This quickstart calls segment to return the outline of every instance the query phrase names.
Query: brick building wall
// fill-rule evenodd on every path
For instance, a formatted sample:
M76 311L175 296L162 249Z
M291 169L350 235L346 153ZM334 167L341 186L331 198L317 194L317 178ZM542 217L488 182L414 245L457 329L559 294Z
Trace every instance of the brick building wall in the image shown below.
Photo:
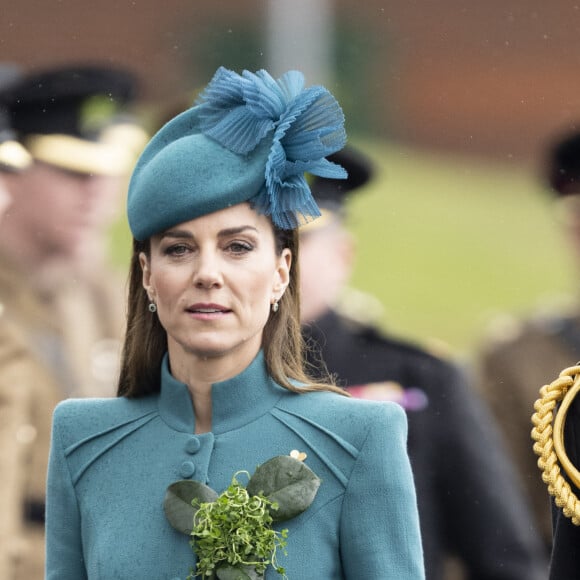
M336 83L332 88L346 103L356 125L411 144L514 161L535 160L553 134L574 124L580 116L580 7L570 0L530 0L506 1L441 0L429 3L412 0L336 0L336 19L341 41L337 48ZM0 60L12 60L33 68L73 60L102 60L135 67L144 79L150 101L169 101L189 89L206 82L213 66L226 58L242 66L266 66L264 35L266 0L82 0L3 0L0 9Z

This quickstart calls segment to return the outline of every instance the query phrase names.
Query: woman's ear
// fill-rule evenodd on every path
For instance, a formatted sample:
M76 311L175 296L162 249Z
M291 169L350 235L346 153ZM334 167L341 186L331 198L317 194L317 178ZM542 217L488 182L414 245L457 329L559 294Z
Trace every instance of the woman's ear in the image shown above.
M278 258L278 262L275 281L273 289L276 292L280 292L280 298L289 283L290 279L290 272L292 261L292 254L290 248L284 248L282 252Z
M150 300L153 299L151 286L150 283L151 273L150 269L149 260L147 256L144 252L140 252L139 257L139 261L142 271L142 284L148 295Z

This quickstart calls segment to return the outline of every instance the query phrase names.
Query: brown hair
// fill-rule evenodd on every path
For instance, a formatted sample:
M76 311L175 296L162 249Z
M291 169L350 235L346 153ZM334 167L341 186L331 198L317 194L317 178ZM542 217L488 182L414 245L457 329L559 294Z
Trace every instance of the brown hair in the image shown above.
M303 355L305 348L300 326L298 249L298 231L274 228L277 255L285 248L291 249L292 259L289 284L279 302L279 310L275 313L271 313L263 332L262 345L269 374L280 385L295 392L319 391L323 390L332 391L348 396L345 391L331 382L330 376L318 382L310 378L304 368ZM167 349L167 335L158 318L148 310L149 299L142 285L142 272L138 255L143 252L149 255L150 249L149 241L141 242L134 240L129 276L127 328L123 350L117 396L138 397L159 391L161 379L161 361Z

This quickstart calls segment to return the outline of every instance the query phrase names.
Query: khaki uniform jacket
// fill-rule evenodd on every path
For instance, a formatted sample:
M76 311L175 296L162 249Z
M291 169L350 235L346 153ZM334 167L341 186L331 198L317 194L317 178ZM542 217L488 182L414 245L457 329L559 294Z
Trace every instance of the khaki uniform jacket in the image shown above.
M55 404L68 397L109 396L115 393L121 335L124 327L124 300L123 285L110 273L94 272L91 277L62 276L48 292L35 289L30 282L4 259L0 257L0 300L2 304L0 336L0 501L7 511L2 510L0 534L0 578L8 580L40 579L44 577L44 536L43 511L52 414Z
M489 404L498 422L508 449L519 473L536 520L536 524L547 546L551 545L552 533L549 496L537 465L537 458L533 451L531 437L533 406L539 395L540 388L556 379L562 370L577 363L580 358L580 319L576 317L555 317L526 321L508 338L491 341L482 350L479 362L480 379L479 384L483 397ZM577 348L573 335L579 332Z
M44 501L44 479L41 474L47 470L46 446L43 440L50 431L50 415L60 397L60 389L51 381L50 372L38 362L28 349L21 333L4 319L0 319L0 514L0 578L11 580L17 578L42 578L43 535L41 526L28 521L23 517L30 505L41 505Z

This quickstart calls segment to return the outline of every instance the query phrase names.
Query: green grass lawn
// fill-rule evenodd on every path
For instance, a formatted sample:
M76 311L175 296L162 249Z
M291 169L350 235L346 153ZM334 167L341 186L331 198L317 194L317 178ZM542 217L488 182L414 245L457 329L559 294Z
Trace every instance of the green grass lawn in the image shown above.
M459 352L471 352L492 319L501 312L523 316L542 303L550 302L555 297L573 294L576 273L566 241L555 220L550 197L531 172L500 166L478 164L474 161L405 149L381 142L356 141L374 160L378 168L377 179L362 192L351 199L349 224L357 239L358 256L351 286L377 298L385 311L377 316L380 324L394 332L419 341L437 339ZM113 229L111 240L112 254L117 265L126 268L130 247L130 236L124 221Z
M527 314L539 305L574 292L574 265L565 238L556 221L551 198L532 173L455 158L403 149L376 142L360 142L359 146L372 156L378 167L378 178L359 196L353 196L350 205L350 225L358 241L358 257L352 285L377 297L385 309L380 324L400 334L419 339L440 339L457 351L471 351L481 337L490 321L500 313Z

